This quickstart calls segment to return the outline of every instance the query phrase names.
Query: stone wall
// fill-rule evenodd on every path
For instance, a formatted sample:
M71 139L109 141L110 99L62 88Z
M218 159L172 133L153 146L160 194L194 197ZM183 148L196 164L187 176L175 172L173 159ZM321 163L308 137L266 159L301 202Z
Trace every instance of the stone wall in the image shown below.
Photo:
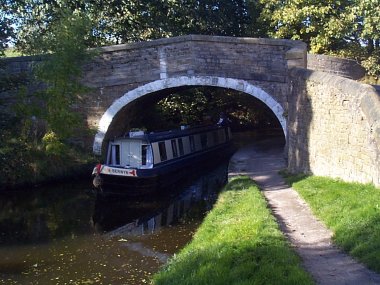
M331 73L347 78L358 80L365 76L365 69L358 63L354 60L335 57L333 56L314 54L307 54L307 68L309 69L327 72Z
M355 182L370 183L380 186L380 96L373 87L340 77L322 72L296 68L291 71L292 89L289 105L288 130L288 167L291 172L313 173L314 175L327 176Z
M5 128L12 123L12 118L16 115L13 107L16 102L19 91L18 88L21 85L26 85L30 92L31 93L38 88L38 84L33 80L31 71L36 62L38 62L42 59L39 57L17 57L13 58L4 58L0 59L0 80L1 84L0 91L0 129Z

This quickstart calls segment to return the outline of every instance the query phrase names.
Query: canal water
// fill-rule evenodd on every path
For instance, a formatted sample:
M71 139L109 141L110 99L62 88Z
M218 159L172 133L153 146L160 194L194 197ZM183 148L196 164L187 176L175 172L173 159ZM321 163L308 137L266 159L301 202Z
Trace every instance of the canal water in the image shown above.
M182 185L176 195L145 199L113 197L99 199L90 194L91 179L79 182L68 183L57 186L37 189L29 189L13 194L0 194L0 284L148 284L151 276L173 255L188 243L208 210L212 207L218 192L226 182L228 161L187 185Z
M192 182L176 187L176 194L146 199L111 197L99 199L91 195L91 179L36 189L30 189L12 194L0 193L0 284L149 284L150 277L172 256L187 244L202 221L205 214L212 207L222 186L226 183L228 163L227 161ZM254 141L265 147L284 143L282 132L253 133L233 134L238 148Z

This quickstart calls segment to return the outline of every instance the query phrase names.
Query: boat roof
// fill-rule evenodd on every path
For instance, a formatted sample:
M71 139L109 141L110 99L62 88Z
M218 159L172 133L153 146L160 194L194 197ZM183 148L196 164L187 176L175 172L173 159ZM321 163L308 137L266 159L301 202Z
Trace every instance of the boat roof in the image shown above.
M201 126L189 127L185 129L181 130L182 129L177 129L165 131L155 132L146 133L142 135L137 135L132 137L126 136L128 137L117 138L120 139L124 139L143 140L148 142L152 142L165 140L184 136L216 130L225 128L225 127L218 125L207 125L205 126Z

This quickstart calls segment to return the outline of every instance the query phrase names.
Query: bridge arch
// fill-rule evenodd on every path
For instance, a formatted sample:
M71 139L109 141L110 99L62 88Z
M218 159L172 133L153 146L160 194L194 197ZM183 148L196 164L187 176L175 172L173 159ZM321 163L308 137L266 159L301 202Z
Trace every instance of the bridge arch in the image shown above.
M93 143L93 152L98 155L101 155L103 141L110 126L115 116L124 106L141 97L151 93L166 89L184 86L208 86L225 88L243 92L252 96L260 100L270 108L280 122L285 138L287 134L287 126L283 108L273 97L263 90L244 80L231 78L207 76L182 76L178 77L166 78L154 81L138 87L125 93L122 97L114 101L112 105L108 108L102 116L99 122L98 130Z

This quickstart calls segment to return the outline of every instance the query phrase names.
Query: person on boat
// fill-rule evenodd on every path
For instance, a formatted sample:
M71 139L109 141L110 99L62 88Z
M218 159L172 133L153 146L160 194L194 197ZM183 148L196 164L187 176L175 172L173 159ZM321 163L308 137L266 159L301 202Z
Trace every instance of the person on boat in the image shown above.
M231 122L227 116L224 112L221 112L220 114L220 118L217 124L221 126L228 126Z

